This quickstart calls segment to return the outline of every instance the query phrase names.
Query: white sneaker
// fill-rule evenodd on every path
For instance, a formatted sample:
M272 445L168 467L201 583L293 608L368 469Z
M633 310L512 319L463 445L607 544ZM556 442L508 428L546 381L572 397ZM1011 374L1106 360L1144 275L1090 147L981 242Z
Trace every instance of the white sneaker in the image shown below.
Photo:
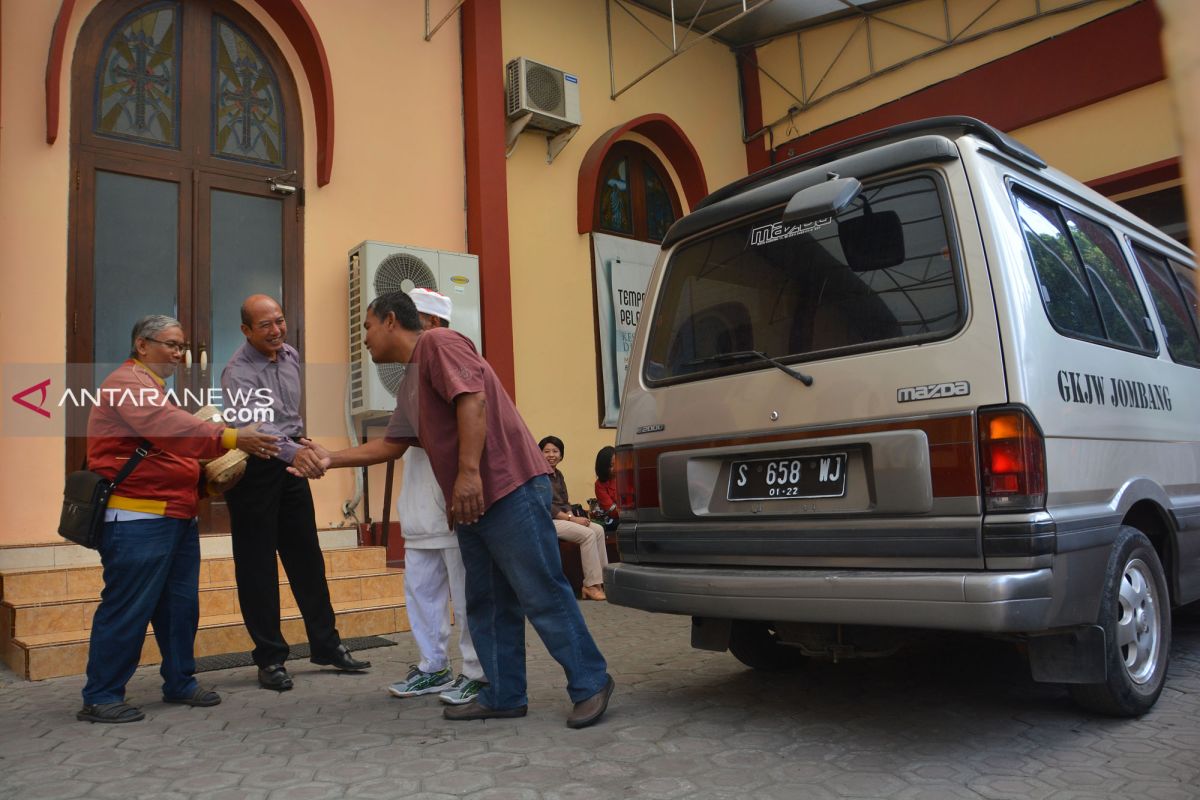
M469 679L464 675L460 674L450 688L438 696L442 703L453 705L464 705L475 699L482 687L486 685L486 681L474 679Z
M448 667L436 672L430 673L424 672L414 665L410 670L405 680L388 686L388 691L392 696L404 698L437 692L452 685L452 673Z

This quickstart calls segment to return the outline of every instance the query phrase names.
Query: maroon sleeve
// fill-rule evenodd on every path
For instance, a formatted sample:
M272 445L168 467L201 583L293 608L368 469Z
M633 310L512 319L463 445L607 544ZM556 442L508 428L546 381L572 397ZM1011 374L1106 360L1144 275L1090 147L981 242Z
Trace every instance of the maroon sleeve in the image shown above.
M449 404L460 394L483 392L485 388L483 360L474 350L467 338L457 335L450 335L433 338L422 353L421 368L434 391Z

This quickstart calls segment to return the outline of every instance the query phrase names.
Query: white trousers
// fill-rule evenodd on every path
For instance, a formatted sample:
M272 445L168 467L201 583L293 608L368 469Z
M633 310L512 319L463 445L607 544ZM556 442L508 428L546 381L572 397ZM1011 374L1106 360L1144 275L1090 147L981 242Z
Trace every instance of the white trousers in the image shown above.
M561 540L579 544L584 586L600 586L603 582L603 567L609 563L607 555L604 530L598 523L590 523L586 525L555 519L554 524L557 536Z
M451 631L450 616L451 602L457 613L458 644L462 657L462 672L468 679L483 680L484 674L471 639L466 617L465 570L459 548L405 549L405 590L408 618L421 658L418 668L425 672L436 672L449 666L448 645Z

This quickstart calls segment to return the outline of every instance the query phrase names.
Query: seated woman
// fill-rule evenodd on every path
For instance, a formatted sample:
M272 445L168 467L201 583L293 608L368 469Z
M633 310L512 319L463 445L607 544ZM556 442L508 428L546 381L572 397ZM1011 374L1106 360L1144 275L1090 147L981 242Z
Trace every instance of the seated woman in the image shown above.
M615 530L619 522L619 511L615 478L613 474L613 469L615 454L615 448L607 445L598 452L595 464L595 471L597 478L594 485L595 494L597 503L596 512L602 518L602 522L605 532L611 532Z
M546 436L538 444L553 472L550 478L553 493L551 511L558 539L579 544L583 577L582 595L586 600L607 600L602 585L603 579L602 570L608 563L604 532L601 526L591 522L584 516L575 515L570 504L564 477L557 467L562 460L565 449L562 440L554 436Z

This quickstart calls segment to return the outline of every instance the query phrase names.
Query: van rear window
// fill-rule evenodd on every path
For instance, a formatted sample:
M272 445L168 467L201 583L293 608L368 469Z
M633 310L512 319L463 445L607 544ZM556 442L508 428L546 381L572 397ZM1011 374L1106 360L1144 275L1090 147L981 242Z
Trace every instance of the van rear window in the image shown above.
M749 221L679 247L667 266L649 338L644 376L650 384L670 383L736 371L767 368L756 352L787 362L890 347L947 336L959 329L965 316L959 277L951 255L941 192L932 177L919 176L865 188L849 209L834 218L791 227L780 224L782 209L776 208Z

